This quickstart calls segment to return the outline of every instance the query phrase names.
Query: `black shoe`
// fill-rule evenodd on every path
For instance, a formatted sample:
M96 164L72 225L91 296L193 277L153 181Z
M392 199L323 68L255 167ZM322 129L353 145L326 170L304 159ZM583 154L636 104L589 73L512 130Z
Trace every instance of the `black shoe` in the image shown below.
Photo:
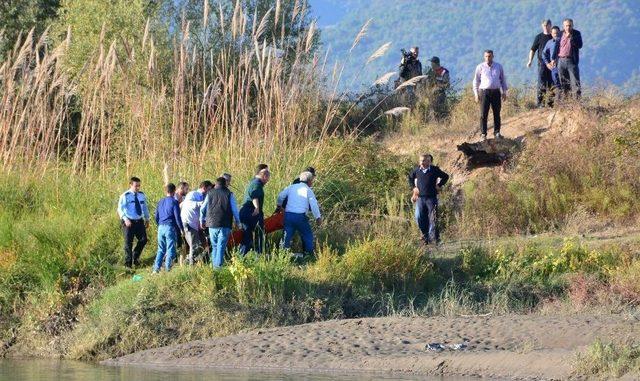
M134 266L139 267L141 264L139 260L135 260L133 263Z

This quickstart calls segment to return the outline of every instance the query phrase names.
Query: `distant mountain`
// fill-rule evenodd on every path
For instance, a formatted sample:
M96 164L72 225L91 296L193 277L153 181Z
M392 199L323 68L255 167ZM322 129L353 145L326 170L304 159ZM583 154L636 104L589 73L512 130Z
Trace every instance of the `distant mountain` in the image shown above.
M534 36L540 31L540 20L550 18L555 25L560 25L565 17L573 17L575 28L582 32L584 44L581 54L581 74L585 83L594 83L602 80L619 85L633 86L635 91L640 90L640 0L607 0L595 1L575 0L553 1L456 0L452 1L413 0L310 0L312 9L318 15L324 48L330 48L330 57L346 64L342 82L344 87L355 88L370 84L383 73L396 70L400 57L399 49L420 45L422 66L427 66L429 58L434 55L439 56L443 65L451 70L453 78L462 79L464 84L469 83L476 64L481 62L483 49L494 49L496 60L504 65L509 81L514 85L535 82L535 61L530 70L525 65ZM386 55L365 66L367 59L375 50L386 42L393 43ZM363 24L373 18L367 34L353 51L349 53L353 41Z

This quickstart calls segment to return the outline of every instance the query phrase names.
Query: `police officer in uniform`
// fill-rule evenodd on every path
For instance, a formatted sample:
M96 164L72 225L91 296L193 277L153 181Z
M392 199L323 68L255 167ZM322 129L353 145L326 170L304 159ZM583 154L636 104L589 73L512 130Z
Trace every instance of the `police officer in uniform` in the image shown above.
M125 267L139 266L139 260L141 253L147 242L147 235L146 230L149 225L150 216L146 197L144 193L140 191L141 184L141 180L135 176L130 179L130 188L119 197L117 212L120 218L124 237ZM134 249L132 249L134 238L138 241Z

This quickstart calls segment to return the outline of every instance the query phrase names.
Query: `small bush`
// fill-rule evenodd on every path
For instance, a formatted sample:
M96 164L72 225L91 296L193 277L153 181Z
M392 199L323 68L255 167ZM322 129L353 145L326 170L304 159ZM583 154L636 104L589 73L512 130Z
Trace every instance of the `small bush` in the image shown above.
M388 237L386 238L375 238L351 245L344 254L342 265L342 272L348 283L361 293L382 292L389 292L394 291L408 293L427 292L430 282L434 279L433 266L424 253L405 240L397 238Z
M580 375L591 376L596 376L603 379L607 379L611 377L620 377L630 372L635 373L640 372L640 345L636 343L607 343L597 340L583 353L578 354L574 366L575 371Z
M640 260L636 260L629 266L621 268L612 275L611 284L612 291L617 294L626 302L636 305L640 305Z

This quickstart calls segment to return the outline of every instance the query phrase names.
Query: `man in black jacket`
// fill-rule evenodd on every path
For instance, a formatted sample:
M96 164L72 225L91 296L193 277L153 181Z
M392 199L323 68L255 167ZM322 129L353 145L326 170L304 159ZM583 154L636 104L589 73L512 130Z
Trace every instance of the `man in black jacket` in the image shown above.
M408 177L409 186L413 191L411 200L415 205L415 217L419 228L422 234L422 239L425 244L432 242L439 243L439 232L437 228L437 194L449 179L449 175L442 171L439 167L432 165L433 157L429 154L424 154L419 156L419 167L410 173Z
M563 21L563 31L559 34L558 63L558 73L564 98L574 89L577 100L581 95L581 89L579 67L579 51L583 45L581 34L578 30L573 29L573 20L568 18Z
M546 44L552 38L551 35L552 22L548 19L542 20L542 32L536 35L531 47L527 64L527 67L531 67L534 55L537 55L538 68L537 77L537 107L543 107L545 96L552 86L552 82L551 71L545 64L543 60L542 54ZM547 97L547 105L552 106L552 97Z

